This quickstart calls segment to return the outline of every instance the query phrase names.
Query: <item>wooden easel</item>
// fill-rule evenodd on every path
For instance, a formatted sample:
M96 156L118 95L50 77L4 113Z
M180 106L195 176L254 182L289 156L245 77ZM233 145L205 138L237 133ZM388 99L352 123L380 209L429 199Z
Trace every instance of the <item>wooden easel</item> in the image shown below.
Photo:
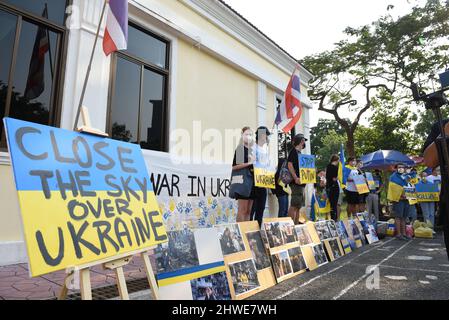
M133 256L139 254L144 262L144 267L152 294L154 300L158 300L159 298L158 286L152 268L148 254L150 250L155 248L147 248L127 253L113 257L77 267L79 271L79 283L81 298L83 300L92 300L92 291L90 279L90 268L101 264L104 270L114 270L117 280L117 284L120 298L123 300L129 300L129 296L127 288L126 281L123 270L123 267L129 264L132 260ZM67 280L72 278L74 275L74 270L71 270L67 275L60 293L58 300L65 300L68 293Z
M130 252L116 256L80 266L76 268L79 272L79 280L81 299L84 300L92 300L92 291L90 279L90 268L97 265L102 265L104 270L114 270L117 280L117 284L120 297L123 300L129 300L129 295L123 270L123 267L129 264L132 260L133 256L139 254L144 262L144 267L153 297L153 299L158 300L159 296L158 287L150 261L148 254L150 250L154 249L156 247L152 247ZM108 138L108 134L98 129L92 128L89 115L88 110L84 105L81 109L81 114L84 125L76 129L78 132L90 134ZM58 300L65 300L68 293L67 280L71 279L74 276L75 268L67 273L62 289L58 298Z

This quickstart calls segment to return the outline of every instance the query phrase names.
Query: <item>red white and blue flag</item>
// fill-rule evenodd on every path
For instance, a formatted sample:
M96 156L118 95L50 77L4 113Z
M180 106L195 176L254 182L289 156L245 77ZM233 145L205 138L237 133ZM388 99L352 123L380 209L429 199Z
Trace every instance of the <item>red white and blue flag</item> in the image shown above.
M300 86L300 73L299 66L296 66L295 70L291 78L284 95L283 100L279 108L275 122L279 129L280 129L285 133L289 133L296 124L300 119L302 115L303 108L300 99L301 99Z
M107 19L106 28L103 41L103 49L107 57L111 53L119 50L123 50L127 49L128 29L128 0L109 0L109 9Z

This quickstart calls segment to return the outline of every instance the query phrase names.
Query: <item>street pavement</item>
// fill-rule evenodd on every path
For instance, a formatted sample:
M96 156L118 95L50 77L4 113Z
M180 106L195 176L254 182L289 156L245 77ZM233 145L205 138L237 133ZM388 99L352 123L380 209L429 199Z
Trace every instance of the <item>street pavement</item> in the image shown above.
M405 300L409 299L428 300L449 300L449 261L447 257L442 234L437 234L434 239L414 239L410 241L403 241L392 238L386 238L379 243L363 247L333 262L327 264L313 271L297 276L279 284L252 297L251 300L388 300Z

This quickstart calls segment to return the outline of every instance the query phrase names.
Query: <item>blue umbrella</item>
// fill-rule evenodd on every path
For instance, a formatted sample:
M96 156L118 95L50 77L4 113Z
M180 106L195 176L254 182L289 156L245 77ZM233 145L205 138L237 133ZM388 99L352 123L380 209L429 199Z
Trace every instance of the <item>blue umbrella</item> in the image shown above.
M382 169L386 169L391 166L401 163L411 166L415 165L415 162L407 156L400 152L392 150L380 150L373 153L368 154L361 157L361 161L363 162L363 169L365 170Z

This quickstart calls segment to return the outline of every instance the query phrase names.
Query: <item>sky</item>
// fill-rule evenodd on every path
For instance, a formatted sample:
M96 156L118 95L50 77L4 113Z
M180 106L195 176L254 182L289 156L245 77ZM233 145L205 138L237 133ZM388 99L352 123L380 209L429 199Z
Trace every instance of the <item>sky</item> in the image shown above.
M393 9L388 12L394 17L403 15L409 11L412 6L420 0L309 0L224 0L233 8L298 60L308 55L318 53L332 48L334 44L344 38L343 30L348 26L357 27L369 24L387 13L387 5L394 5ZM311 125L315 126L319 118L325 118L334 119L331 115L316 111L311 117ZM354 114L348 112L344 117L354 118ZM366 117L360 123L368 124Z

